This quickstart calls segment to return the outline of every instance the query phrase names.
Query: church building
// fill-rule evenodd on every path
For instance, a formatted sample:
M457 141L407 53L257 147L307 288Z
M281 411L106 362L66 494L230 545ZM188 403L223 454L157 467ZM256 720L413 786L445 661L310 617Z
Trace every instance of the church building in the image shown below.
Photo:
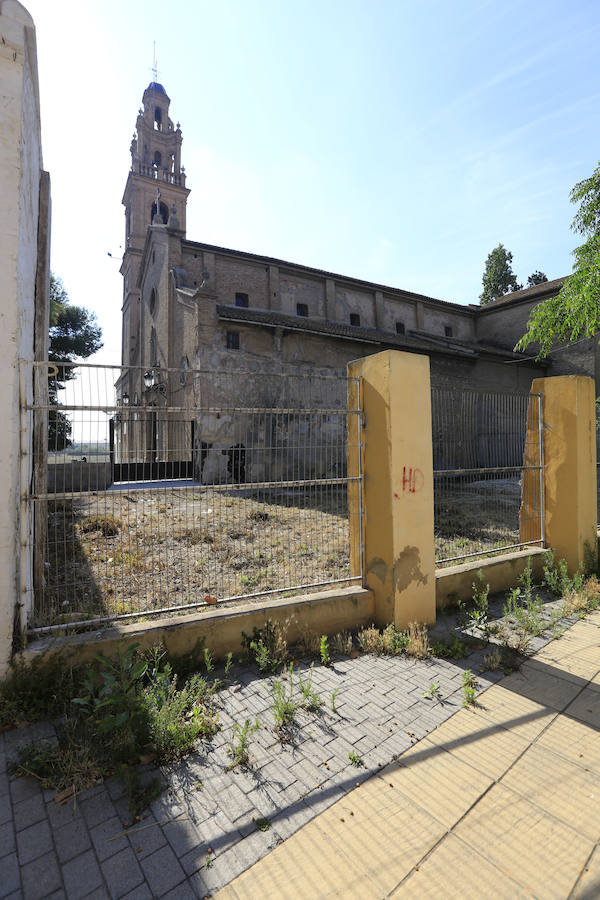
M186 209L189 193L181 154L182 130L170 117L170 100L163 86L153 80L145 90L131 146L131 165L123 197L125 209L125 250L122 263L123 290L122 363L125 368L116 388L123 405L152 408L152 437L118 434L122 458L136 459L135 443L145 459L150 440L152 459L168 458L169 448L190 441L195 449L194 475L205 481L219 479L218 454L243 443L243 435L233 433L225 421L194 420L177 439L160 436L160 407L172 410L207 406L205 378L205 396L200 401L187 370L231 373L232 378L213 383L209 406L274 406L272 389L267 403L265 395L266 374L344 374L347 362L389 348L430 357L432 385L528 393L533 378L546 374L600 374L597 343L591 340L541 362L512 349L525 330L531 308L559 291L563 278L508 295L486 306L457 304L408 291L275 258L189 239L186 232ZM326 405L344 406L344 396L328 397ZM235 377L235 373L262 372L262 378ZM166 370L179 370L177 377L165 377Z

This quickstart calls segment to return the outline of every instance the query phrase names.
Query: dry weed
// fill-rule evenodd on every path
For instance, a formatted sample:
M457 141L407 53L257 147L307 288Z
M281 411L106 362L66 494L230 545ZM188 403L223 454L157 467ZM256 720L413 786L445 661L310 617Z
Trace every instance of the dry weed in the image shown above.
M596 608L600 603L600 582L596 576L591 576L585 582L582 588L578 591L570 591L564 598L564 606L565 614L570 616Z
M485 670L492 671L496 671L503 667L502 654L498 647L494 647L491 652L483 656L483 662Z
M428 636L427 626L413 622L408 625L408 643L406 647L406 654L420 659L424 659L429 657L431 653Z
M382 636L379 630L375 626L370 626L360 630L357 635L357 639L359 646L364 653L379 655L383 652L383 647Z
M332 647L335 653L342 655L351 655L353 648L353 639L351 633L344 631L336 634L332 639Z
M298 644L298 649L302 655L311 656L318 656L320 647L320 634L311 630L308 626L304 625L302 628L300 638Z

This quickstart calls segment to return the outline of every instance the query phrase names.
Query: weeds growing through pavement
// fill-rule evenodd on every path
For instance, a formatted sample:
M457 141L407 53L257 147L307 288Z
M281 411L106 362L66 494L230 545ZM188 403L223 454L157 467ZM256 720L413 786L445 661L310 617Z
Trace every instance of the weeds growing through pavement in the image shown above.
M423 692L423 698L432 700L437 699L441 699L440 686L440 681L432 681L430 686L427 690Z
M217 716L211 703L218 681L209 684L199 673L183 680L181 686L163 647L157 647L142 654L138 644L133 644L111 658L100 656L76 675L63 673L54 679L54 687L61 687L60 703L49 706L53 713L62 708L62 717L57 729L57 741L39 743L21 748L13 767L15 771L34 776L46 787L61 790L71 787L76 793L99 779L117 771L134 786L135 773L129 767L138 763L141 757L152 759L158 764L175 759L192 750L197 739L211 737L218 728ZM31 667L26 678L24 670L19 669L19 679L24 683L39 676L43 670ZM152 787L145 786L143 791L131 790L140 803ZM55 672L53 665L47 671Z
M240 727L239 723L234 724L233 735L233 739L231 747L231 752L233 761L229 768L237 766L247 766L249 762L249 751L250 737L259 729L260 725L258 718L253 721L249 717Z
M467 669L463 674L462 678L463 684L463 707L468 707L475 704L477 695L476 689L478 684L475 676L471 670Z
M302 697L301 707L311 712L316 712L322 707L322 701L320 697L316 692L312 686L313 667L311 666L307 677L304 681L298 672L298 681L299 687Z
M365 766L364 761L362 757L354 751L350 751L348 755L348 759L353 766L359 768Z
M494 647L490 652L483 657L483 662L484 670L491 671L499 670L503 666L502 659L502 653L498 647Z
M339 688L337 688L332 691L331 696L330 702L331 710L334 714L337 713L336 705L336 701L337 695L339 691Z
M261 629L254 627L252 636L248 636L245 632L242 632L242 643L245 649L254 659L261 673L275 672L287 657L287 641L286 637L287 623L283 625L277 621L274 625L269 619Z
M322 665L329 666L331 662L331 658L330 653L329 644L327 636L323 634L320 639L320 645L319 649L321 661Z
M258 830L262 832L267 832L270 828L270 821L266 818L263 817L255 820L255 824Z
M297 706L293 696L293 663L290 663L288 670L288 684L287 689L281 681L277 680L273 683L272 690L273 701L272 706L275 719L275 729L281 733L290 728L294 722Z

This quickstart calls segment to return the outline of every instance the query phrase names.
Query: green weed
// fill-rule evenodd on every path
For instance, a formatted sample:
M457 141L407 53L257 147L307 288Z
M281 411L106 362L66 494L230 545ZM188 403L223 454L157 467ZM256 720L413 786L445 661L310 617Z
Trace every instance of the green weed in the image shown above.
M349 760L352 765L357 768L364 767L364 760L360 755L353 751L351 751L348 755Z
M251 735L259 729L260 725L258 718L253 722L249 717L241 727L237 722L234 726L232 747L231 751L233 758L233 762L230 767L231 768L238 765L247 766L249 762L249 745Z
M331 659L328 639L326 635L322 635L320 639L320 646L319 650L320 654L321 662L324 666L329 666L331 662Z

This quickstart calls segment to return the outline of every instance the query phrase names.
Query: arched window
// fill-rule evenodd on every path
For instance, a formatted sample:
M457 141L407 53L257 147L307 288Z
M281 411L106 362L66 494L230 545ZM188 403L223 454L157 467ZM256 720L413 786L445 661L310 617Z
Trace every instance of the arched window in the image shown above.
M150 295L149 302L149 309L151 314L154 315L156 308L156 301L157 299L156 294L156 290L153 288Z
M154 116L155 126L157 130L162 131L162 111L160 107L156 107Z
M160 151L156 150L154 154L154 165L158 167L162 166L162 157Z

